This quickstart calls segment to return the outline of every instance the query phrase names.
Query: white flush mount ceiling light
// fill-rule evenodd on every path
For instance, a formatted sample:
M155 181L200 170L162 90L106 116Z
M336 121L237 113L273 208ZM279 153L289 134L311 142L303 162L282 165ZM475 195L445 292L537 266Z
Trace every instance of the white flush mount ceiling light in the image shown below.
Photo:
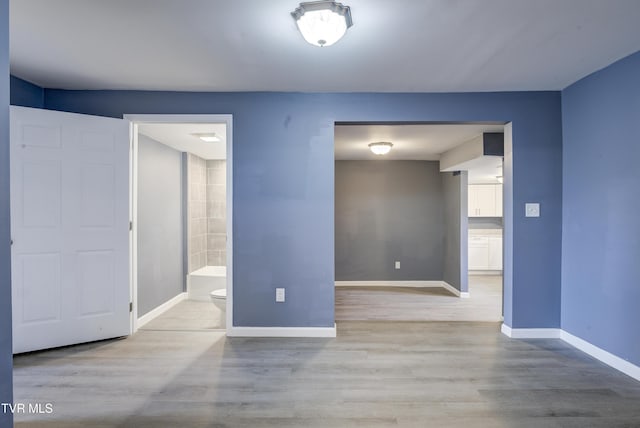
M196 137L205 142L210 143L215 142L219 142L222 140L214 133L194 133L190 135L192 135Z
M294 10L291 14L295 20L299 30L307 42L313 45L323 47L332 45L344 36L347 29L353 25L351 15L350 8L334 1L314 1L300 3L299 7Z
M390 152L390 151L393 146L393 144L389 142L376 142L368 145L368 146L373 153L377 155L384 155Z

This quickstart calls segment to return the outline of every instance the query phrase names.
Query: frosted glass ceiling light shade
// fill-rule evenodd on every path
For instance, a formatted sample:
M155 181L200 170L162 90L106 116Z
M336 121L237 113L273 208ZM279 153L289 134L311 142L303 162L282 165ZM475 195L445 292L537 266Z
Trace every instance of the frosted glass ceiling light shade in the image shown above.
M373 153L377 155L384 155L390 152L390 151L393 146L393 144L389 142L375 142L377 143L372 143L368 145L368 146Z
M347 29L353 25L351 17L350 8L334 1L315 1L300 3L300 6L294 11L291 14L295 20L299 30L306 41L313 45L323 47L332 45L344 36Z

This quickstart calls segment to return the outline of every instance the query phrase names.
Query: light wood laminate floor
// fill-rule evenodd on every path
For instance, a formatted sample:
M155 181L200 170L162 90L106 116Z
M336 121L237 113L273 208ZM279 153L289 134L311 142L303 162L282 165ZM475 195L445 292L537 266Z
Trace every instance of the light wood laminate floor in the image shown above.
M502 291L502 276L471 276L469 280L470 286L470 298L461 299L441 288L366 287L336 287L335 320L382 320L405 321L483 321L496 322L501 320ZM224 329L224 315L210 302L185 300L171 308L142 327L143 330L160 330L191 331Z
M143 427L436 427L493 428L532 427L640 427L640 383L604 365L559 340L511 340L499 333L499 323L437 322L379 322L339 321L337 339L225 338L223 333L211 331L141 331L130 338L76 346L15 357L15 401L25 403L52 403L54 412L50 415L16 414L16 426L42 428Z
M497 322L502 320L502 276L469 276L470 298L459 298L443 288L376 287L336 287L336 299L335 314L336 320L381 320L404 321L476 321Z
M211 302L192 300L184 300L144 325L141 329L146 330L175 330L180 331L184 330L188 331L209 330L224 329L225 323L224 314Z

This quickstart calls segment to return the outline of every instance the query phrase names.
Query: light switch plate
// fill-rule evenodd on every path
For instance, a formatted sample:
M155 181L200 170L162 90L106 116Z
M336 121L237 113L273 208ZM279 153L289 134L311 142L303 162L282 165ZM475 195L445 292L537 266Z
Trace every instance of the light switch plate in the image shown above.
M401 263L400 265L400 261L395 261L395 269L400 269Z
M276 302L285 302L285 288L276 288Z
M525 216L528 217L540 217L540 204L538 203L526 203L525 206Z

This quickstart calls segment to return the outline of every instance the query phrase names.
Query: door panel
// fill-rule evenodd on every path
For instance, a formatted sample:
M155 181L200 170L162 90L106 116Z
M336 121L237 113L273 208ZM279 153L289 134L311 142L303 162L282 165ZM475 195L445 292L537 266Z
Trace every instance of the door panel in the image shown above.
M23 185L21 219L22 217L22 223L25 227L54 228L60 225L61 172L59 162L25 162L22 166L21 172Z
M61 307L60 303L60 255L55 253L41 254L21 255L16 267L21 270L15 272L14 277L22 291L22 323L29 324L47 322L56 322L60 320Z
M14 353L30 351L127 335L130 329L129 236L129 123L122 120L11 106L11 186L13 335Z
M88 164L81 167L81 172L80 179L81 183L80 214L80 226L83 228L100 228L104 227L108 228L114 226L115 206L115 195L116 179L115 170L113 165L96 164Z
M77 254L78 290L79 295L78 314L81 317L104 315L112 314L114 310L114 288L112 285L114 281L114 262L113 251L84 251Z

